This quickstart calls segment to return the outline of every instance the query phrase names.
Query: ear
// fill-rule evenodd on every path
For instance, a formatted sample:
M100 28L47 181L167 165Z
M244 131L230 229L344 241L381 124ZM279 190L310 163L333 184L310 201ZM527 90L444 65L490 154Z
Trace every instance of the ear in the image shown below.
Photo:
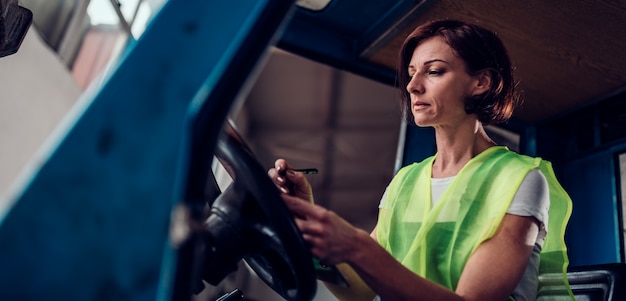
M471 88L470 95L477 96L486 93L491 87L493 76L490 70L482 70L475 75L472 83Z

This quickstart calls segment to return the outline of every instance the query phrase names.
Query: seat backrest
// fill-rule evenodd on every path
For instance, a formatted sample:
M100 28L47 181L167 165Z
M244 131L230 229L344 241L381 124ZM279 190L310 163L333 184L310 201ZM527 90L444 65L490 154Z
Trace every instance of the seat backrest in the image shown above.
M613 264L593 265L587 266L571 267L567 275L571 288L576 300L605 301L626 300L626 264L619 263ZM562 274L545 274L539 276L539 288L537 300L545 301L570 300L567 291L562 282Z

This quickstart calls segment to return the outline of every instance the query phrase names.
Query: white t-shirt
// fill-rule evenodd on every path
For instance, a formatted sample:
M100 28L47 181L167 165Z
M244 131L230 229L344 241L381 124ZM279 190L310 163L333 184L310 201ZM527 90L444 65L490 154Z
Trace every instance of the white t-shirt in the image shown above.
M534 246L529 263L520 281L512 294L517 301L528 300L536 300L536 296L538 287L538 273L540 253L544 243L547 232L548 216L548 212L550 204L548 183L544 175L537 169L530 171L526 176L520 186L507 212L509 214L520 216L533 216L541 223L539 233ZM431 188L433 205L437 203L441 196L456 177L449 177L447 178L431 178ZM381 200L379 207L383 204L387 194L386 190ZM381 300L377 296L374 300Z

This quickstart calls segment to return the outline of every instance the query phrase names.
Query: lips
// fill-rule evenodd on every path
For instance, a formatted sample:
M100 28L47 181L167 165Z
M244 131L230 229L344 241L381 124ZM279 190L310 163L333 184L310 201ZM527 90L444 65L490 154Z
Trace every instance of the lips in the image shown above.
M423 102L414 102L413 104L413 108L417 110L425 108L430 106L430 104Z

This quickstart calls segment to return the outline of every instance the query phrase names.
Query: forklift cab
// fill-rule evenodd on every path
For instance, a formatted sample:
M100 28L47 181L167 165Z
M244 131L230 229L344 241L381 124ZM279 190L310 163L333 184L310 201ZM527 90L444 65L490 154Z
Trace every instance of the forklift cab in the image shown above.
M166 1L137 40L131 40L101 85L86 92L68 115L2 206L0 225L0 294L10 300L61 299L66 300L191 300L202 288L202 281L218 285L243 259L269 287L286 300L312 300L317 292L317 278L323 266L316 265L289 214L254 151L228 120L229 111L240 105L260 73L273 47L390 87L395 86L395 63L399 44L415 25L433 18L455 18L477 22L496 30L507 45L518 72L527 103L508 124L498 125L493 134L503 133L503 142L514 140L517 151L552 161L558 178L572 198L574 207L566 236L570 261L569 284L579 300L624 300L624 237L620 166L621 154L626 153L626 92L626 60L620 52L625 41L623 5L604 3L490 3L486 1L358 1L346 0L304 1L265 0L219 1L194 0L190 1ZM401 123L395 169L435 153L433 131ZM541 275L540 300L567 300L566 289L554 283L555 275ZM234 180L231 185L220 189L212 169L216 157ZM240 291L233 291L219 300L241 300Z

